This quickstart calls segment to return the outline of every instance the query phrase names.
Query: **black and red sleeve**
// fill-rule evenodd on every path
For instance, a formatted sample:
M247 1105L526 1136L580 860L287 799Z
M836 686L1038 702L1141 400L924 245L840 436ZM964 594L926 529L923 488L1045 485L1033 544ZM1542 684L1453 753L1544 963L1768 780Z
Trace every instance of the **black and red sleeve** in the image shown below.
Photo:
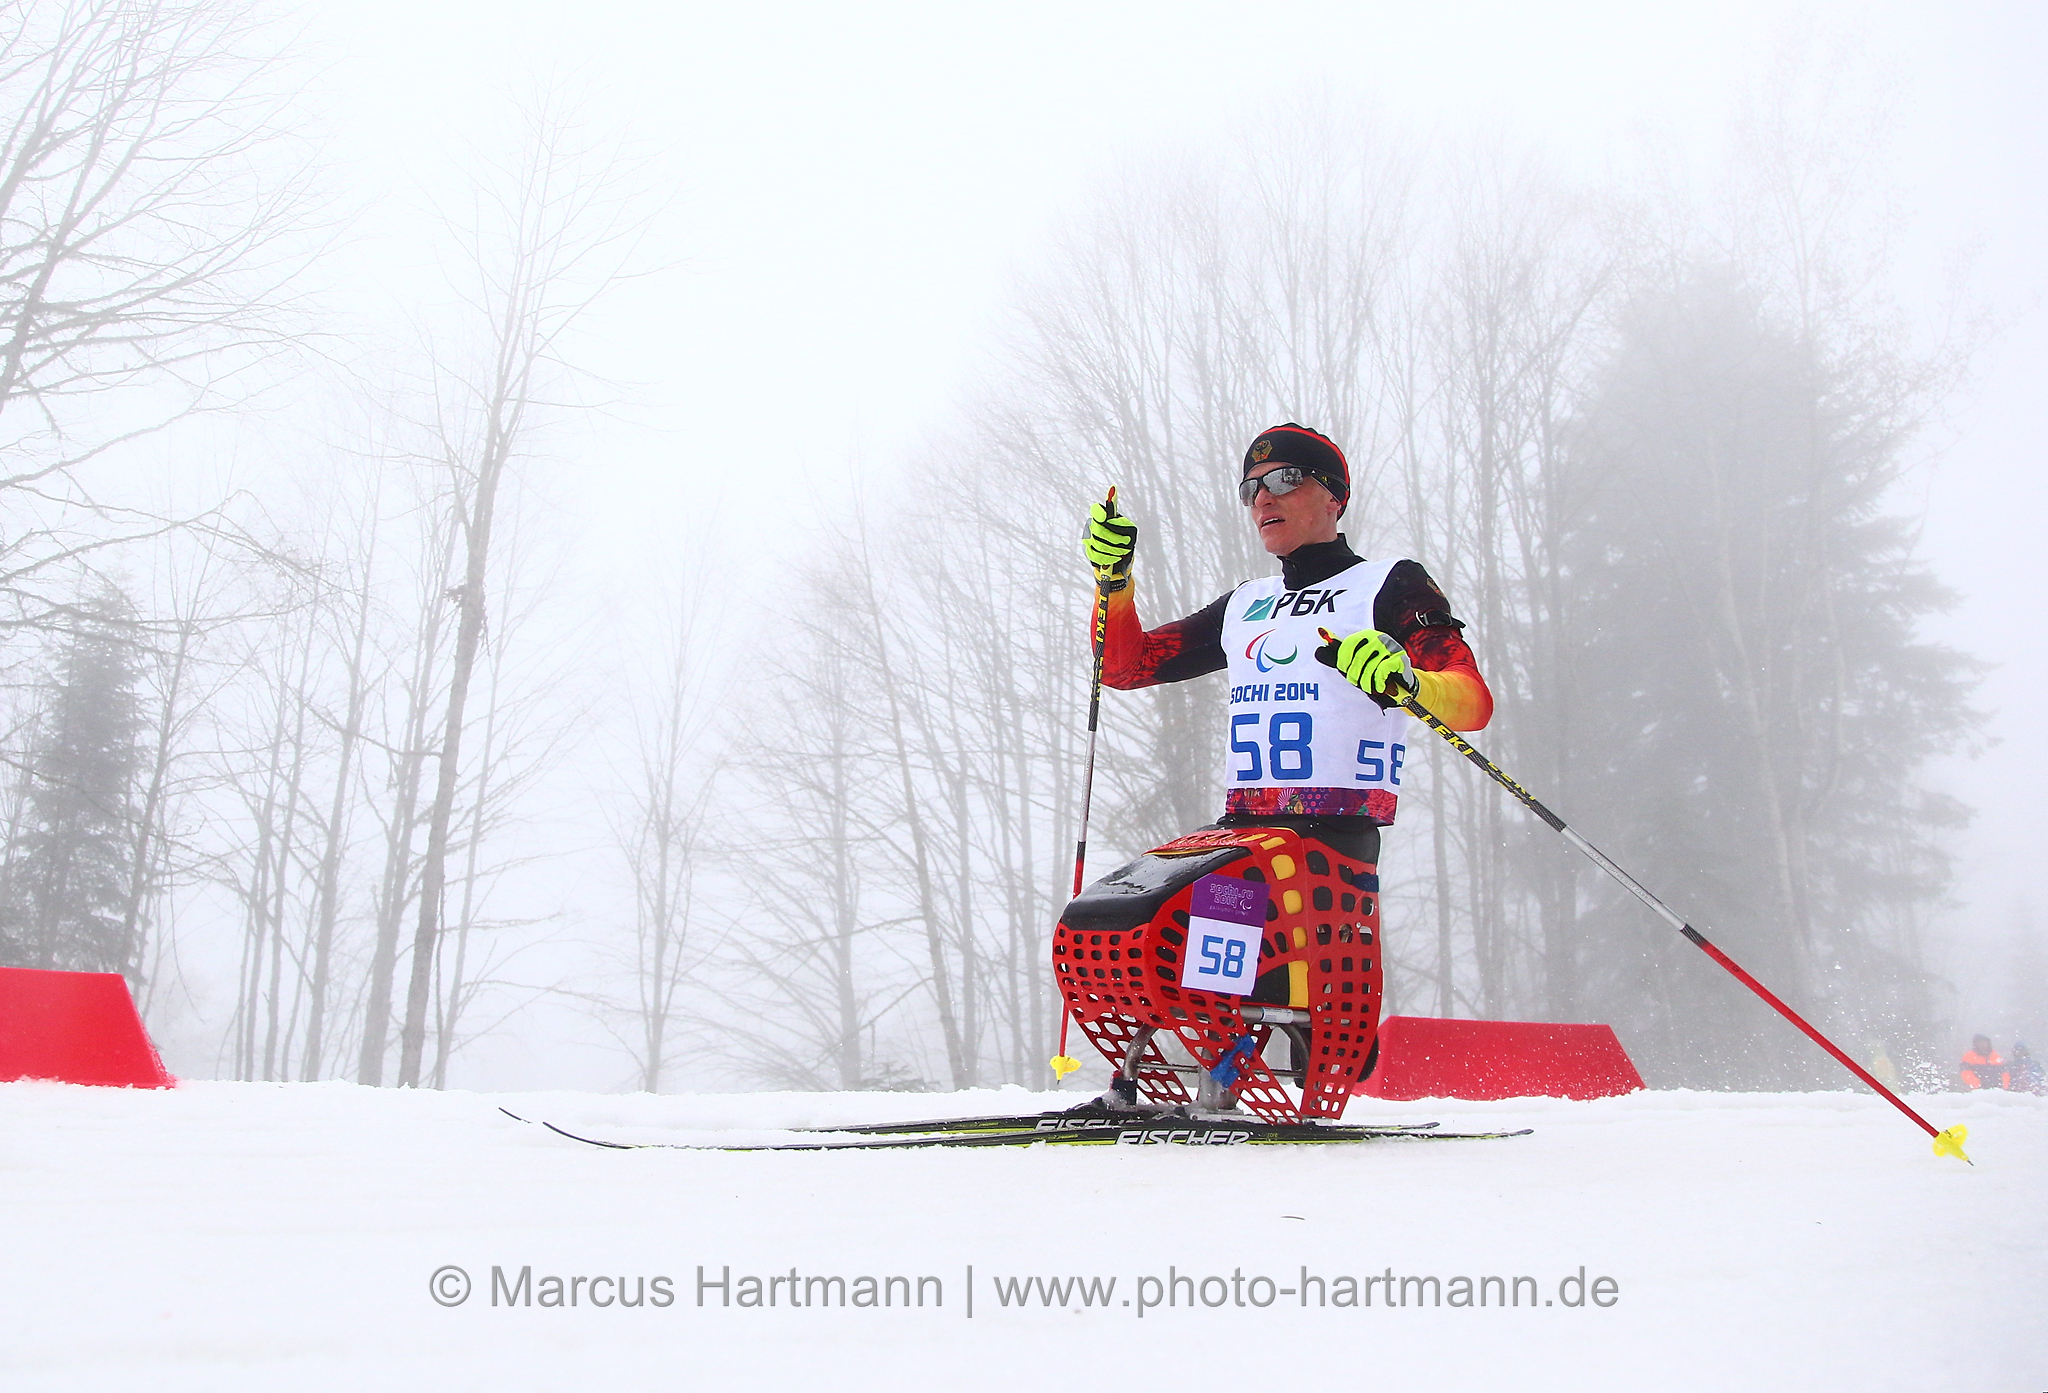
M1150 631L1144 629L1136 610L1132 586L1110 595L1102 674L1107 687L1126 690L1185 680L1225 668L1221 636L1226 607L1234 591L1228 592L1198 612Z
M1441 590L1420 564L1406 559L1393 565L1374 604L1374 627L1401 641L1417 674L1417 699L1454 730L1469 731L1483 729L1493 713L1493 696L1462 633L1464 624L1453 615Z

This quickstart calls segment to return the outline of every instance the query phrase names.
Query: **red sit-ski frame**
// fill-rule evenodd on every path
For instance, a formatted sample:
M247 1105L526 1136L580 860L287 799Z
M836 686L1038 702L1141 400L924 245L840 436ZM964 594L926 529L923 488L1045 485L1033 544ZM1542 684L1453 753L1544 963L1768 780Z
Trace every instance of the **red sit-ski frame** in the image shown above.
M1256 1041L1253 1056L1242 1061L1233 1088L1242 1103L1262 1119L1276 1123L1342 1116L1353 1086L1370 1063L1383 996L1376 866L1354 861L1284 828L1253 827L1193 832L1148 853L1169 858L1241 846L1249 855L1222 866L1218 873L1267 883L1271 895L1258 973L1286 969L1288 1006L1308 1013L1309 1060L1299 1107L1260 1056L1273 1027L1245 1020L1245 999L1177 986L1193 884L1171 896L1149 923L1125 932L1084 932L1059 924L1052 953L1058 987L1074 1020L1105 1058L1120 1067L1136 1037L1148 1028L1175 1034L1202 1069L1214 1070L1247 1035ZM1137 1077L1145 1096L1156 1102L1189 1102L1189 1093L1158 1047L1156 1035L1141 1054Z

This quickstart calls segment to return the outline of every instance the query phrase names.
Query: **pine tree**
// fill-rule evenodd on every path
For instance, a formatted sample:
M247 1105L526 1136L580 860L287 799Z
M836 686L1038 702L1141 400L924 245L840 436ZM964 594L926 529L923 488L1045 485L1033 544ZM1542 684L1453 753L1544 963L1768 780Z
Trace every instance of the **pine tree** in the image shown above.
M1586 507L1564 567L1578 591L1565 699L1581 715L1579 824L1801 1010L1855 1038L1899 1035L1929 1018L1912 912L1938 898L1949 872L1939 833L1963 819L1962 809L1917 784L1919 767L1974 722L1964 697L1978 665L1917 632L1952 599L1914 557L1912 524L1887 508L1917 422L1913 375L1904 364L1836 351L1774 316L1764 298L1730 272L1705 271L1642 294L1623 316L1618 345L1589 392L1570 466ZM1820 1064L1778 1021L1610 886L1588 882L1586 973L1596 1019L1610 1019L1664 1080L1699 1085L1794 1085L1818 1081Z
M54 668L44 680L38 729L24 775L21 822L8 857L6 923L0 934L0 953L10 965L121 973L140 981L142 925L125 929L135 850L135 790L141 722L133 608L119 591L108 585L77 605Z

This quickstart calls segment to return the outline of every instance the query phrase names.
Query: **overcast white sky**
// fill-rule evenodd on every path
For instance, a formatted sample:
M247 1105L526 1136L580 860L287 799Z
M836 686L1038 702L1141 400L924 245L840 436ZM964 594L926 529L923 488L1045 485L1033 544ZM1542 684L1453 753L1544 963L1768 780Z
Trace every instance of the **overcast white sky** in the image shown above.
M639 383L629 421L601 429L592 461L560 491L587 572L597 576L700 521L722 469L771 467L793 493L834 495L855 472L884 466L945 421L999 332L1012 284L1122 161L1198 148L1257 110L1315 91L1361 95L1417 129L1504 130L1587 172L1628 165L1645 135L1711 153L1735 105L1790 30L1854 37L1896 101L1898 180L1909 222L1902 292L1918 308L1939 305L1953 252L1975 247L1977 295L2012 320L1958 411L1955 441L1924 479L1928 554L1967 598L1946 636L2001 665L1985 689L2003 745L1942 777L1987 814L1969 841L1957 924L2003 924L2030 889L2048 773L2048 738L2029 703L2048 686L2048 642L2038 621L2048 490L2039 462L2048 416L2040 386L2048 357L2040 300L2048 281L2048 8L2039 5L1346 3L722 4L534 0L322 0L302 12L322 72L313 85L337 172L368 211L353 256L365 305L405 279L421 253L403 231L416 189L443 181L463 137L487 132L525 76L550 69L581 78L641 142L673 199L651 252L672 269L637 285L607 321L602 372Z

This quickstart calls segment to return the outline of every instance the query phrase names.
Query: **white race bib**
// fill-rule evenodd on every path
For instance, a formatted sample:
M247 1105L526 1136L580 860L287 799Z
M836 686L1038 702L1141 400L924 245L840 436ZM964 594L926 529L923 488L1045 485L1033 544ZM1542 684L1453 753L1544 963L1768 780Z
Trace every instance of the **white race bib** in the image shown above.
M1335 670L1314 659L1322 628L1340 637L1373 627L1375 600L1395 561L1360 561L1314 586L1291 592L1277 576L1240 585L1227 604L1222 633L1230 683L1225 788L1341 789L1397 795L1401 789L1411 722L1401 708L1383 709Z

